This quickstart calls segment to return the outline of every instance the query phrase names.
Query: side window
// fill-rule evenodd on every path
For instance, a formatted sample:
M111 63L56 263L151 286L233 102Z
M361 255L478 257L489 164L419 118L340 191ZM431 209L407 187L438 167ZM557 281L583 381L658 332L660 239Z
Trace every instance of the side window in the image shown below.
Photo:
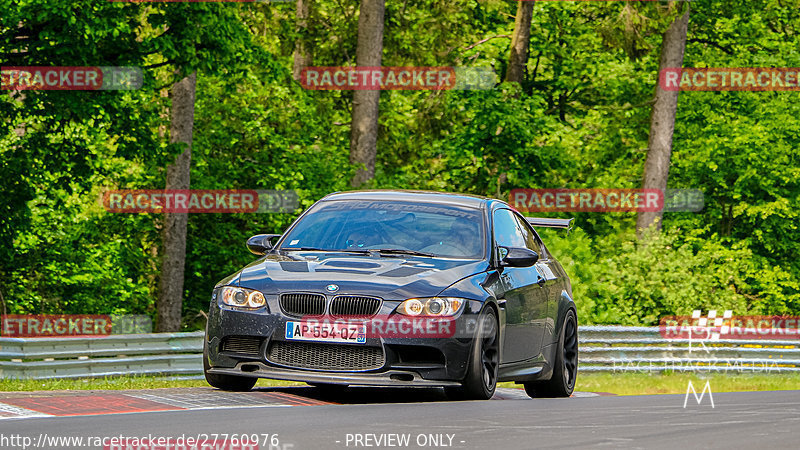
M533 234L535 241L542 251L539 256L543 259L548 259L550 258L549 251L543 243L537 232L534 230Z
M495 242L500 246L509 247L526 247L526 240L520 229L516 218L513 212L507 209L500 209L495 211L493 219L494 235Z
M546 256L542 251L542 247L537 235L526 222L525 220L515 215L514 217L521 232L525 239L525 247L536 252L543 260Z

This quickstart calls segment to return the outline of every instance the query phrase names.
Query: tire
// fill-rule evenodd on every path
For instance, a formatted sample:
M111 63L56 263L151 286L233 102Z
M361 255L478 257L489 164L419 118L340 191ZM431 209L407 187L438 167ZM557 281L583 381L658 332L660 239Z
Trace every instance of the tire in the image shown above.
M466 376L460 387L450 387L444 388L449 398L455 400L489 400L494 394L497 384L499 361L499 332L496 315L492 308L488 307L481 315Z
M525 392L532 398L548 398L567 397L571 396L574 390L578 365L578 350L577 321L575 312L570 308L565 316L559 338L553 372L550 380L524 383Z
M205 379L210 386L226 391L245 392L251 390L259 379L255 377L247 377L219 374L213 374L208 372L210 368L207 343L204 341L203 358L203 363Z

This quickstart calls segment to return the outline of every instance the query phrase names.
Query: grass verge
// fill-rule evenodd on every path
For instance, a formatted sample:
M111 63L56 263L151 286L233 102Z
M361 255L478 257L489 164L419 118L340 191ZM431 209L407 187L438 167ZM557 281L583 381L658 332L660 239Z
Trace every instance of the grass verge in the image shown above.
M13 391L39 391L62 390L124 390L193 387L209 387L208 383L203 379L168 377L138 376L95 378L87 379L56 379L34 380L26 379L22 380L6 379L0 379L0 391L6 392ZM255 387L306 385L303 383L275 380L260 379Z
M800 390L800 374L723 374L671 373L665 374L633 373L579 373L575 390L585 392L602 392L620 395L685 394L690 381L699 393L708 381L712 392L770 391L775 390ZM504 387L521 387L512 383L500 383Z
M583 373L578 376L576 391L589 392L602 392L623 395L666 394L685 394L689 380L700 391L708 380L713 392L759 391L776 390L800 390L800 374L772 375L756 374L705 374L683 373L661 374L633 373ZM0 378L0 391L8 392L64 390L122 390L191 387L209 387L204 379L176 378L142 376L82 379L14 380ZM286 386L305 386L305 383L260 379L255 387ZM501 383L499 387L522 387L513 383Z

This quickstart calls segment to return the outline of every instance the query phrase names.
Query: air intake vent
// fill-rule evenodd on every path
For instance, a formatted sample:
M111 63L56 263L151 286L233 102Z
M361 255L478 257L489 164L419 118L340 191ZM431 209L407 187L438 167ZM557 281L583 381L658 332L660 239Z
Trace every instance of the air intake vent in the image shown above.
M280 298L280 306L284 313L295 316L316 315L323 315L325 311L325 296L318 294L294 293L282 294Z
M270 347L267 358L271 363L292 367L308 369L336 371L363 371L381 368L385 363L385 357L381 348L352 345L319 344L307 343L285 342L275 341Z
M378 298L353 296L337 296L332 300L330 308L330 314L339 317L371 317L378 313L382 304L382 300Z
M263 338L259 337L243 336L228 336L223 340L221 348L222 352L234 353L239 355L257 358L261 358L260 349Z

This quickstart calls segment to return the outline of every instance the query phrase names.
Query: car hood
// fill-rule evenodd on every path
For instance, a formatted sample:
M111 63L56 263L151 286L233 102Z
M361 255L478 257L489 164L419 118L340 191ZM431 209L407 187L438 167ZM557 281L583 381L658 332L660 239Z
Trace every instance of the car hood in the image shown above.
M433 297L461 279L488 270L487 261L476 261L413 257L376 257L352 255L313 253L291 258L281 255L270 255L247 266L235 276L229 278L226 282L247 288L260 290L266 294L277 294L289 292L313 292L333 294L325 288L332 284L339 286L334 294L377 296L387 300L401 300L413 297Z

